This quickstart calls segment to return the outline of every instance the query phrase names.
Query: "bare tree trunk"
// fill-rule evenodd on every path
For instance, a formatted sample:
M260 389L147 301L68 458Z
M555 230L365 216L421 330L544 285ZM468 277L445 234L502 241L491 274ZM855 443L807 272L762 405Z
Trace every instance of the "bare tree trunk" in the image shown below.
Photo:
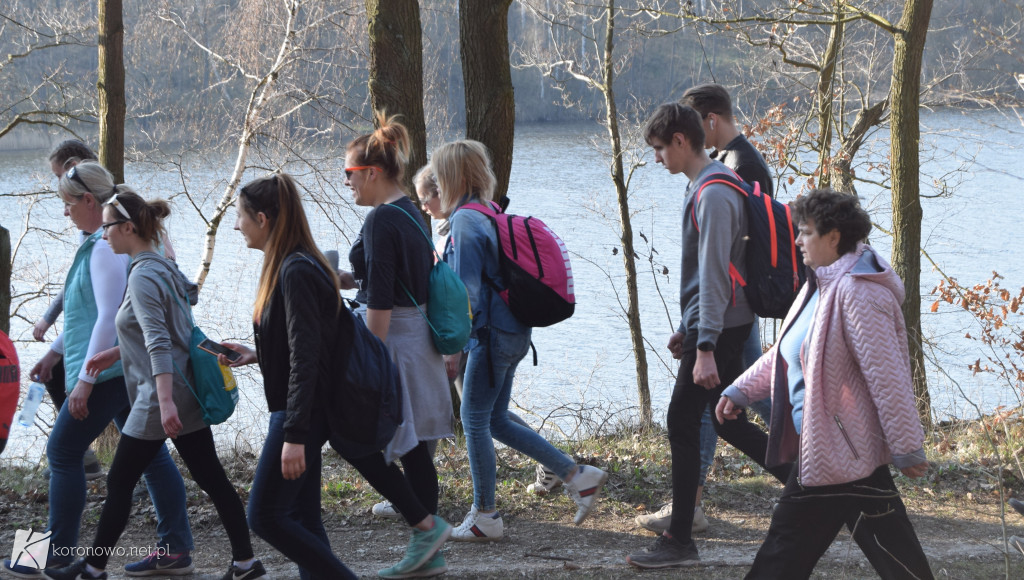
M891 88L891 149L893 232L892 261L894 269L904 281L906 292L903 310L908 332L915 393L922 422L931 426L931 409L924 364L920 312L920 266L922 209L920 204L919 159L919 100L922 59L933 0L906 0L902 16L896 27L894 61Z
M494 172L497 179L495 198L499 200L506 196L511 169L514 137L515 107L510 69L507 18L511 0L459 0L461 55L465 88L466 132L468 138L482 142L491 152Z
M0 225L0 331L9 334L10 330L11 279L12 274L11 251L11 244L9 231Z
M879 124L888 104L888 98L869 107L859 111L848 134L843 140L839 151L830 164L832 180L831 187L839 191L856 195L854 180L855 176L852 167L852 161L859 151L870 129Z
M114 176L116 183L122 183L124 179L124 130L126 107L123 55L123 42L124 32L122 16L122 0L99 0L98 11L98 52L99 134L99 160Z
M409 129L412 145L407 173L404 183L408 192L413 193L412 177L416 170L426 164L426 134L423 105L423 73L421 27L418 1L414 0L366 0L370 50L369 91L373 110L384 110L389 114L401 114L403 124Z
M626 275L627 299L627 317L636 371L636 380L641 426L646 428L653 424L653 418L646 353L642 330L638 293L638 280L628 199L628 189L623 163L623 155L613 83L614 79L614 36L615 0L607 0L607 21L601 89L605 102L609 135L612 147L612 157L611 176L615 185L621 230L622 257Z
M818 116L819 144L819 166L818 187L829 187L831 182L831 145L833 129L833 117L834 85L839 54L843 43L844 33L844 24L842 20L842 10L841 3L837 1L835 19L830 31L829 41L821 64L817 90L817 96L819 104Z

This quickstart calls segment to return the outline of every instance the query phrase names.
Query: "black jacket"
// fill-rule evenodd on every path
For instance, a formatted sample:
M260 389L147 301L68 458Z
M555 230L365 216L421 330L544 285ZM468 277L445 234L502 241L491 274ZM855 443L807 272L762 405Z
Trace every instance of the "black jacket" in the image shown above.
M774 198L774 184L769 168L761 155L742 134L736 137L723 149L712 152L711 158L720 161L733 170L745 181L750 184L759 183L762 191Z
M277 285L268 304L254 325L256 346L269 412L286 410L285 441L289 443L304 444L311 425L328 409L329 391L339 386L339 377L344 376L346 357L338 355L349 351L353 335L352 322L350 316L340 316L340 297L325 273L313 259L295 251L286 259L280 271Z

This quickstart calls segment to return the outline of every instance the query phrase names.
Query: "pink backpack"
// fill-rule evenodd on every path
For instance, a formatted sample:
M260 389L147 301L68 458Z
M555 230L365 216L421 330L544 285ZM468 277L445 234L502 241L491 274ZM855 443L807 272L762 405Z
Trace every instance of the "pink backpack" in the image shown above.
M489 281L509 307L515 317L525 325L533 327L549 326L572 316L575 307L574 282L568 252L562 240L541 221L535 218L505 214L497 204L491 202L490 207L472 202L461 207L485 213L496 226L499 240L500 271L506 286L503 290Z

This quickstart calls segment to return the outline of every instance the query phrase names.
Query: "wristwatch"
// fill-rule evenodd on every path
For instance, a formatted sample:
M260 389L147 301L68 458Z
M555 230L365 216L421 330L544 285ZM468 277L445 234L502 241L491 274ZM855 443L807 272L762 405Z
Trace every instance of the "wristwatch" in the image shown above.
M697 345L698 350L704 352L714 352L716 347L715 343L708 341L704 341Z

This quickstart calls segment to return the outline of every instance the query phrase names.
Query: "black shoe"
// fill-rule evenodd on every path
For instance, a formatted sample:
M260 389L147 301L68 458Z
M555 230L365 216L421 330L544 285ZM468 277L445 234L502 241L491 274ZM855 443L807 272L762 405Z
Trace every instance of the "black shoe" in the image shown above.
M70 565L65 567L56 569L50 568L44 570L45 577L50 580L105 580L109 577L105 571L97 575L93 575L86 570L85 558L76 561Z
M1008 504L1016 511L1024 517L1024 502L1021 501L1015 498L1008 499Z
M259 560L255 560L252 565L248 570L242 570L232 563L227 573L223 576L222 580L251 580L263 577L267 575L265 568Z
M668 535L661 535L656 540L654 545L641 551L627 556L627 563L640 568L661 568L694 565L699 563L700 559L695 544L692 540L688 544L683 544Z

